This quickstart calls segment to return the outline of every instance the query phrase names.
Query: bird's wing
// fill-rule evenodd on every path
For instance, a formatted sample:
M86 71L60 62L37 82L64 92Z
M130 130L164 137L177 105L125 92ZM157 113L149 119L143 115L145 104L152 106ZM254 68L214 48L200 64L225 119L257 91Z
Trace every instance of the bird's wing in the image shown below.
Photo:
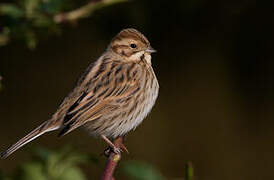
M103 114L107 113L107 114L119 109L123 104L123 102L130 100L140 89L140 77L142 73L138 67L132 68L132 66L124 65L122 70L120 69L114 70L112 76L106 80L103 80L100 78L93 82L93 87L88 90L84 91L78 99L68 110L64 119L63 124L64 127L59 134L59 136L63 136L76 128L90 121L100 118Z

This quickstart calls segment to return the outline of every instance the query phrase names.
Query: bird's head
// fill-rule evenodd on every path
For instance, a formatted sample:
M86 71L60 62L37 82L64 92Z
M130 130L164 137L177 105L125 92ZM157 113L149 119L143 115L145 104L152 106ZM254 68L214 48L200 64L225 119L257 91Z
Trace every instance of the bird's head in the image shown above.
M137 30L131 28L129 29L125 29L118 33L112 40L109 47L113 52L121 56L125 59L129 61L136 61L145 60L150 64L151 55L150 54L156 51L151 47L149 42L145 36Z

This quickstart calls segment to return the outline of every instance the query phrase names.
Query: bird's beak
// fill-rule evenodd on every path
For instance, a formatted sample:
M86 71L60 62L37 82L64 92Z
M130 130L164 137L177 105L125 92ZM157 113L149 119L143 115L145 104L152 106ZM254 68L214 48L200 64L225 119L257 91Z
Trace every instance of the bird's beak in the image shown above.
M150 46L146 49L146 52L151 53L153 53L158 52Z

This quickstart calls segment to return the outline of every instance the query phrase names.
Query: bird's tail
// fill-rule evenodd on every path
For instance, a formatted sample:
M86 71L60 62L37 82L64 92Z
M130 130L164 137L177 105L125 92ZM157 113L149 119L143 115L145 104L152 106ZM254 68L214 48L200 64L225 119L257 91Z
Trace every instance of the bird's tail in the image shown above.
M55 130L59 128L59 126L54 126L49 124L49 121L46 121L21 139L11 146L5 151L1 152L0 157L3 159L7 158L7 157L20 148L26 144L40 136L45 133L51 131Z

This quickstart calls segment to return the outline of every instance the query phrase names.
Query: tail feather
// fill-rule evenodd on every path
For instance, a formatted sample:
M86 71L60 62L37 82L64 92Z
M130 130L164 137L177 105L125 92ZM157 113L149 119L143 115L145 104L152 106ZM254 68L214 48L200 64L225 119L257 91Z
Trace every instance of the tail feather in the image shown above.
M46 121L28 134L11 146L5 151L1 152L0 155L1 158L4 159L6 158L14 152L29 142L35 139L45 133L51 131L55 130L59 128L58 126L52 127L48 127L48 121Z

